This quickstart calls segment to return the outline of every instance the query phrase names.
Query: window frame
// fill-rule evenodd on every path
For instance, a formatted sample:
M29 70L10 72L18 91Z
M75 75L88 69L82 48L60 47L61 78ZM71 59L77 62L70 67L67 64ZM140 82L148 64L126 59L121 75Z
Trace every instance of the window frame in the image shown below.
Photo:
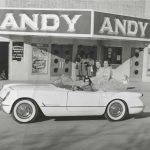
M123 47L117 46L119 47L115 46L104 46L104 60L108 60L111 65L121 65L122 63L122 59ZM120 55L120 60L117 60L117 55L119 57ZM115 57L116 55L116 59ZM109 56L110 55L112 56Z

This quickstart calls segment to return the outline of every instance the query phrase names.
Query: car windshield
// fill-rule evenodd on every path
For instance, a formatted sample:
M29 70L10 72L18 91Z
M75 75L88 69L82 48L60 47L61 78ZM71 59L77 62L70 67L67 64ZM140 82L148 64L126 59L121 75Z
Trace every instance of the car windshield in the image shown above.
M71 85L66 85L62 84L60 85L56 85L57 87L62 88L63 88L74 91L86 91L95 92L99 90L94 89L90 86L89 85L83 86L79 87L81 86Z
M52 81L52 85L53 84L58 87L60 88L64 88L69 90L78 91L89 91L94 92L98 90L92 88L92 85L91 87L87 81L87 83L83 82L83 80L78 81L74 81L69 77L64 75L60 77L54 81Z
M65 85L61 84L63 85L57 85L57 87L62 88L64 88L70 90L72 89L72 85Z

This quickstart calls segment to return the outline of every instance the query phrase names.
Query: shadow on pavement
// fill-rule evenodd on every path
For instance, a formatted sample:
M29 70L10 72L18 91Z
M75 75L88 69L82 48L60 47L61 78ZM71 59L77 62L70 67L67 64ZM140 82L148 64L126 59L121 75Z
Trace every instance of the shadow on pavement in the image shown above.
M37 118L36 122L41 122L50 120L59 121L80 121L84 120L82 121L89 120L105 120L107 119L103 116L65 116L57 117L59 116L55 117L49 117L41 116L41 115ZM125 120L127 120L131 118L138 119L146 118L150 117L150 112L144 112L139 114L133 115L128 116L130 117L125 118Z
M146 118L150 117L150 112L145 112L131 116L133 118L137 119Z
M35 122L40 122L47 121L52 119L52 117L48 117L43 115L44 114L39 114L36 119Z
M64 116L66 117L62 116L64 117L55 117L55 121L79 121L79 120L81 121L84 120L82 121L87 120L106 120L104 116Z
M39 116L36 121L37 122L41 122L50 120L61 121L81 121L84 120L82 121L89 120L106 120L104 116L65 116L57 117L59 116L55 117L51 117Z

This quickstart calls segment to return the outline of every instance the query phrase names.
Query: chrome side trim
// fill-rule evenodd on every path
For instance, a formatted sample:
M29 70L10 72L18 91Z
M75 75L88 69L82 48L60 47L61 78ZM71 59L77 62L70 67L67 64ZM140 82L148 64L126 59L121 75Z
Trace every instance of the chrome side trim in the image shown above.
M49 106L43 105L45 106L39 106L42 107L107 107L105 106Z
M129 108L144 108L146 106L132 106Z
M5 104L1 104L2 108L4 106L10 106L12 105Z

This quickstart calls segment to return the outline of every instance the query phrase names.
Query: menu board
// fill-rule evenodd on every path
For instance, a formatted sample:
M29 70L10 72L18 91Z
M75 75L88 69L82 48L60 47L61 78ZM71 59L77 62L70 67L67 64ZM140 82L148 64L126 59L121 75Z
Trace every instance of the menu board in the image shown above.
M48 73L48 51L47 53L48 48L48 44L32 44L32 51L33 49L32 54L32 73L34 73L39 74L39 73L43 74Z
M24 43L22 42L13 42L12 45L12 60L21 61L22 57L23 59L24 51Z

